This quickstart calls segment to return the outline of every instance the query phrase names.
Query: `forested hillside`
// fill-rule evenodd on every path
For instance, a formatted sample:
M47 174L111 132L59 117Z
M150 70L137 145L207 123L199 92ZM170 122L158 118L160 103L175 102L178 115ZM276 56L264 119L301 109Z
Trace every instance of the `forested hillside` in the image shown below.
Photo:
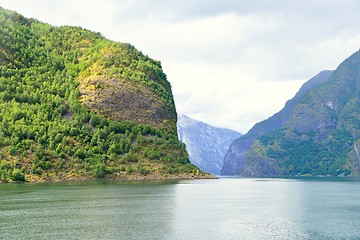
M202 173L194 166L190 164L184 145L178 141L176 130L177 117L170 85L159 62L146 56L129 44L120 43L107 40L100 33L96 33L77 27L54 27L32 19L28 19L14 12L0 8L0 181L23 180L47 180L89 178L124 178L161 177L173 175L187 177Z

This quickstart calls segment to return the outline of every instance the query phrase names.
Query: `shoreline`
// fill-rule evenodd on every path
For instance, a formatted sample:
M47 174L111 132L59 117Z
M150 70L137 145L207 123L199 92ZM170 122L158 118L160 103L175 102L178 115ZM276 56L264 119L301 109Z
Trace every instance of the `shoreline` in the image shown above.
M256 179L260 181L262 180L266 181L268 179L298 179L321 180L330 180L334 179L343 180L360 179L360 176L348 176L344 177L334 176L292 176L270 177L250 177L228 176L218 176L209 174L201 175L189 175L185 174L177 175L165 175L157 174L143 175L139 174L133 175L119 174L115 176L107 176L103 178L96 178L88 176L77 176L79 177L69 176L61 177L57 176L53 176L42 178L33 178L23 181L0 181L0 185L10 183L22 184L35 183L66 183L77 182L82 183L89 182L102 181L106 181L110 182L112 181L137 182L143 181L145 182L175 180L173 181L190 180L207 180L230 179Z
M51 177L35 179L33 178L23 181L9 181L5 182L0 180L0 184L15 183L60 183L82 182L101 181L110 181L108 182L115 181L149 181L183 180L201 180L218 179L220 178L213 175L202 175L204 176L198 175L199 176L182 174L183 175L171 175L167 176L155 174L149 175L132 175L128 176L124 175L112 176L107 176L103 178L85 177L87 176L77 177L63 177L65 178L57 177Z

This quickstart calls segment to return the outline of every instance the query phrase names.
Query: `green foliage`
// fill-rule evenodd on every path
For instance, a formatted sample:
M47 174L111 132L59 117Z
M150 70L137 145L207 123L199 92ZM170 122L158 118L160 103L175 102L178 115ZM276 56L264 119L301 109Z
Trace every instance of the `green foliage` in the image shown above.
M0 181L7 181L11 176L10 177L11 173L9 176L9 171L11 171L11 164L5 160L1 160L0 165Z
M22 173L19 169L15 169L12 171L11 178L14 181L25 181L25 177L24 173Z
M126 153L124 157L125 162L138 162L138 158L134 155L130 153Z
M146 175L150 173L150 170L145 167L141 166L138 168L139 173L143 174L141 175Z
M131 165L127 165L126 170L127 173L130 174L131 174L134 170Z
M277 163L282 167L282 175L288 175L292 176L297 175L328 175L337 176L344 173L349 174L349 170L345 167L347 156L355 140L353 136L349 132L344 129L336 129L325 139L319 138L319 132L296 133L290 136L285 136L283 128L259 138L259 140L265 151L265 155L273 159L277 159ZM259 152L262 150L256 150Z
M96 164L93 169L93 173L94 177L98 178L102 178L105 177L106 173L106 167L104 163L100 162Z
M0 181L24 181L26 176L37 179L56 174L69 177L78 176L92 176L103 179L108 173L124 170L124 163L135 163L140 160L147 161L156 160L166 164L164 151L160 154L152 149L164 149L176 158L187 159L185 148L177 139L176 130L153 127L128 121L117 121L107 118L104 114L96 113L84 105L80 100L79 79L86 76L99 74L91 68L95 65L101 66L107 77L120 77L135 86L140 84L147 86L167 104L173 108L173 99L170 85L162 71L160 63L144 55L129 44L115 43L107 40L99 34L76 27L53 27L0 8L0 160ZM151 171L144 167L132 169L130 164L126 168L127 173L138 172L145 175ZM16 158L22 171L9 162ZM144 156L143 149L149 149L151 156ZM99 82L95 87L99 89L105 87Z

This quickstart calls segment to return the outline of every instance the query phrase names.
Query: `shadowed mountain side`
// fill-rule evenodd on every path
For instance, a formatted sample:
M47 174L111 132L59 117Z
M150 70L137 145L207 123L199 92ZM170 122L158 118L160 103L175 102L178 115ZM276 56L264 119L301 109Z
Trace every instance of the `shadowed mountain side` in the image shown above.
M360 50L345 60L330 76L329 80L307 92L295 106L287 123L279 129L266 134L256 140L247 154L241 176L295 176L300 175L349 176L359 176L359 150L360 128Z
M224 165L221 172L222 175L239 175L243 169L244 165L244 161L248 151L253 144L257 139L265 134L270 132L283 126L289 120L291 113L296 105L307 92L317 86L327 81L332 73L332 71L326 70L321 72L317 75L312 78L304 84L292 99L286 102L285 107L279 112L267 119L254 125L254 127L250 129L248 133L237 139L233 141L230 146L229 150L226 154L224 161Z

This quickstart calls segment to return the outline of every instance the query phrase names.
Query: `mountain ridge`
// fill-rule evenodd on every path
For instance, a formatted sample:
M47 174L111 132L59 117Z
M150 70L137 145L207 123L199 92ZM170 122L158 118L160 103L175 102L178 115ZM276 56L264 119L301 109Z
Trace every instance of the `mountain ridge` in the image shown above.
M305 95L308 91L321 84L328 80L332 72L333 71L328 70L324 70L303 84L302 86L292 99L288 100L283 108L277 113L273 115L267 119L260 122L254 125L248 132L238 139L234 140L229 149L225 157L224 164L221 174L224 175L239 175L243 168L243 164L248 151L256 140L263 135L283 126L288 120L292 111L297 103L300 101L301 97Z
M360 131L360 50L344 60L325 82L316 86L307 92L294 107L288 120L282 127L261 136L254 142L243 160L243 167L238 174L242 176L319 176L358 176L360 167L359 155Z
M214 127L204 122L192 119L184 115L178 114L178 135L180 140L186 144L186 148L191 162L202 170L202 171L217 175L220 174L223 164L223 160L230 144L233 140L242 135L234 130L223 128Z

